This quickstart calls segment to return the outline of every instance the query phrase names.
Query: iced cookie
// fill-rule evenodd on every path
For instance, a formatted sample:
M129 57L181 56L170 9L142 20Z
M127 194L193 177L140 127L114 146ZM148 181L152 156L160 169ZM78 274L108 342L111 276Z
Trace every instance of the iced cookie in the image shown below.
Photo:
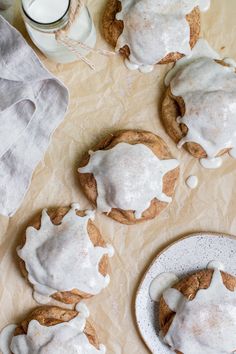
M162 108L162 120L167 132L173 140L177 143L179 148L183 146L196 158L200 159L202 166L208 168L218 168L222 162L220 156L229 151L232 156L236 158L236 78L235 69L236 63L228 59L222 60L216 52L211 49L206 41L201 38L194 48L191 55L181 59L167 75L166 80L167 89L164 98Z
M103 18L103 31L105 39L121 54L126 58L125 62L128 68L132 70L139 70L143 72L150 72L155 64L165 64L176 61L184 55L189 54L191 49L198 40L200 31L200 10L205 11L210 7L210 0L129 0L108 0Z
M56 307L51 307L47 306L38 308L32 312L30 316L18 326L11 325L2 330L0 337L0 349L3 354L37 354L41 353L54 354L67 354L71 353L78 354L105 354L106 349L99 341L96 332L94 328L87 319L89 315L87 307L82 303L77 306L77 310L67 310Z
M126 131L120 131L109 135L84 156L79 166L79 180L84 191L91 203L101 211L105 213L112 218L124 224L135 224L156 217L164 209L168 206L172 199L179 174L179 164L177 160L173 158L165 142L159 137L149 132L143 131L128 130Z
M71 208L60 208L53 210L43 210L42 215L37 217L27 229L21 245L17 251L20 258L20 267L22 272L34 288L34 297L37 302L42 303L47 303L52 299L68 304L78 303L82 299L86 299L99 293L108 285L110 278L108 274L108 256L112 256L113 252L113 248L105 243L98 229L93 222L94 218L94 211L81 211L79 205L73 204Z
M171 287L165 290L160 300L159 311L159 322L161 330L160 336L164 342L179 354L197 354L202 353L206 354L225 353L233 353L236 348L236 339L235 335L236 325L236 277L235 277L216 268L202 270L184 278Z

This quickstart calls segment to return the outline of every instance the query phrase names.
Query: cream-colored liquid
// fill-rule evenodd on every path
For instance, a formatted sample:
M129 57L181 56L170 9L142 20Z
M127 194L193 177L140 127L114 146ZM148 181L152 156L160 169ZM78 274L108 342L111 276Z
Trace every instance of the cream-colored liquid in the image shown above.
M22 4L27 14L35 21L46 24L55 22L56 21L64 16L68 8L69 4L69 0L49 0L51 1L45 0L22 0Z
M13 332L10 339L9 334L11 331L11 326L6 327L1 333L0 340L2 354L56 354L66 354L64 353L73 354L105 354L106 348L101 344L98 350L89 342L88 338L84 332L87 318L89 314L87 307L83 304L81 304L77 307L78 315L70 321L48 327L40 325L40 323L35 320L30 321L27 332L27 334L19 335L13 337Z
M186 19L186 15L190 13L198 5L202 11L206 11L210 5L210 0L172 0L171 2L168 0L122 0L122 10L116 15L116 19L124 21L124 28L122 33L118 40L116 48L117 51L124 46L128 45L130 49L129 61L126 59L126 66L132 70L138 69L143 72L149 72L153 69L153 65L157 63L168 54L174 52L178 52L184 54L189 54L191 50L189 42L190 40L190 32L189 25Z
M142 144L131 145L126 143L120 143L111 149L98 151L92 153L88 165L79 169L79 173L92 173L96 179L98 192L97 202L97 206L100 211L109 213L113 207L124 210L131 210L135 212L136 218L141 218L143 212L149 207L151 202L154 198L167 203L171 202L171 198L163 193L163 178L165 174L179 166L178 161L173 159L167 160L161 160L146 146Z
M189 57L177 64L175 69L168 75L166 82L170 84L172 93L176 96L180 96L184 99L185 105L185 115L178 118L177 122L185 124L188 128L188 133L178 144L179 148L187 142L193 142L199 144L206 152L207 158L199 160L204 168L216 168L220 167L222 163L222 159L216 155L224 149L233 149L236 145L236 75L234 66L224 66L217 63L214 59L214 52L210 50L208 45L205 40L200 40Z
M189 176L186 180L186 185L189 187L187 188L193 189L197 188L198 184L198 177L196 176L190 175L192 176Z
M233 292L228 290L223 283L221 274L219 270L215 268L211 283L208 289L202 289L198 291L196 296L191 302L186 298L176 289L169 289L163 293L165 302L172 311L176 312L172 323L166 335L163 339L173 350L178 350L186 354L229 354L234 352L236 348L236 338L235 334L236 322L236 291ZM218 265L214 264L214 267Z
M76 211L80 209L76 203L64 217L60 225L54 225L51 221L45 209L42 214L41 225L39 231L30 226L26 232L26 242L23 248L18 250L18 255L24 260L26 268L28 272L28 278L31 284L33 284L36 294L35 299L41 299L40 295L48 297L59 291L70 291L74 289L93 295L97 294L108 285L110 279L108 275L104 277L99 271L99 263L104 255L112 256L114 252L112 246L102 247L95 247L91 241L87 231L87 227L89 219L93 219L94 213L90 211L83 217L76 216Z

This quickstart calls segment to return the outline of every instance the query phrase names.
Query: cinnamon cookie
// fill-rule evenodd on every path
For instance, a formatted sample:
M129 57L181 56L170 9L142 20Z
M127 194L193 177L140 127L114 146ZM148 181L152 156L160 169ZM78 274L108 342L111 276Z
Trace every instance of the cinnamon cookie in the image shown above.
M128 130L126 131L119 131L106 137L89 152L83 158L79 166L79 179L82 187L86 195L92 204L100 210L112 218L124 224L135 224L155 217L168 206L172 199L179 174L178 161L173 158L165 142L159 137L149 132L143 131Z
M194 48L191 55L180 60L172 70L168 74L166 78L167 89L164 96L162 107L162 121L167 132L170 136L180 147L184 146L194 157L199 159L204 168L216 168L220 166L222 161L219 157L230 150L231 156L236 157L236 122L235 118L236 112L236 85L235 62L229 59L223 60L209 46L206 41L201 39Z
M236 327L236 277L235 277L216 268L202 270L184 278L170 288L165 290L160 300L159 311L159 320L161 331L161 336L164 342L179 354L186 354L191 353L195 354L202 353L233 353L236 348L236 340L234 335Z
M108 0L102 22L104 37L116 50L126 58L125 62L129 69L134 70L138 69L143 72L147 72L151 71L156 63L161 64L165 64L176 61L184 55L189 54L190 50L198 40L200 31L200 10L205 11L209 8L210 0L174 0L170 2L169 0Z
M47 303L52 298L67 304L73 304L97 294L108 285L110 278L108 274L108 256L112 256L113 252L113 248L106 245L98 229L93 222L94 216L94 211L81 211L79 205L75 204L70 208L60 208L53 210L43 210L41 217L37 216L36 218L27 229L21 245L17 251L20 258L20 267L22 272L32 285L34 289L34 298L40 303Z
M40 307L31 313L29 317L18 326L11 325L7 327L1 332L0 339L0 349L3 354L9 353L16 354L25 354L32 353L37 354L41 353L56 354L73 353L78 354L82 353L87 354L105 354L106 349L103 345L99 344L98 338L94 328L87 319L89 314L87 307L82 303L77 306L77 310L67 310L56 307L52 307L48 306Z

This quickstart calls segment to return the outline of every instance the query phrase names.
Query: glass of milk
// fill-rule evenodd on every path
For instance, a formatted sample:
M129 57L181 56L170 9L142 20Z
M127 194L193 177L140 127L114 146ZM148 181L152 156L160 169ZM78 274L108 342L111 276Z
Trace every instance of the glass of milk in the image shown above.
M67 46L60 43L56 40L55 32L65 28L68 24L71 5L71 0L21 0L22 4L22 13L28 33L36 46L43 52L45 56L54 61L60 63L68 63L78 60L78 56L70 50ZM94 48L96 41L96 32L93 21L90 15L88 8L83 4L79 13L72 24L67 35L71 40L81 42L90 48ZM80 55L84 57L89 53L89 49L85 49L77 45L76 48Z

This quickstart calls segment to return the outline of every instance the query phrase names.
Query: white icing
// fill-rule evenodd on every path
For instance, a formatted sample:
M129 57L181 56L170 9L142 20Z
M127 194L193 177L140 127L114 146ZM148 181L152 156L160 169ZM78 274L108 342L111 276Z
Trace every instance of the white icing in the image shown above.
M0 333L0 350L2 353L3 354L12 354L10 349L10 345L13 337L14 335L15 330L17 327L17 326L13 324L5 327Z
M1 333L1 338L5 346L1 346L2 354L9 354L11 353L16 354L63 354L67 353L74 354L105 354L106 348L101 344L98 350L89 342L88 338L84 332L87 318L89 313L84 304L77 308L80 311L76 317L70 321L48 327L41 325L35 320L30 321L27 332L27 334L20 335L12 337L14 333L11 333L11 337L10 339L6 330Z
M195 189L198 185L198 178L199 177L195 176L192 175L188 177L186 181L186 185L191 189Z
M172 323L164 339L164 340L173 350L177 350L187 354L197 354L201 353L208 354L229 354L234 352L236 347L236 338L235 334L236 322L236 291L233 292L228 290L223 283L220 271L215 268L209 289L202 289L198 291L195 298L191 301L186 298L176 289L168 289L163 295L165 301L171 310L176 312Z
M175 284L178 280L178 278L175 274L171 273L161 273L153 280L150 286L149 291L150 297L153 301L158 302L164 291Z
M207 266L207 269L213 269L213 270L215 269L222 270L222 272L225 268L224 264L221 263L221 262L213 260L214 261L210 261Z
M166 83L170 82L171 91L176 96L181 96L185 103L185 115L182 117L178 117L177 122L185 124L188 128L187 135L181 139L178 145L179 149L187 142L193 142L199 144L206 152L208 158L200 160L202 166L208 168L218 168L222 163L221 158L216 156L224 149L228 149L236 147L236 81L235 68L221 65L214 60L214 52L211 51L206 41L200 40L193 50L191 56L178 63L174 71L167 76Z
M151 202L154 198L167 203L171 202L172 198L163 193L163 178L166 173L178 167L180 163L175 159L165 160L160 160L148 147L143 144L132 145L125 143L120 143L111 149L107 150L102 150L94 152L91 156L88 164L84 167L79 169L79 173L92 173L96 180L98 193L97 202L97 206L100 211L109 213L113 207L124 210L134 210L136 218L141 218L143 211L149 208Z
M155 64L159 62L168 54L174 52L178 52L184 54L189 54L191 50L190 45L190 30L189 25L186 19L186 15L189 14L197 5L202 11L206 11L210 5L210 0L121 0L122 8L120 12L116 14L116 19L124 21L124 29L117 42L116 50L118 51L127 44L130 49L130 54L129 59L131 63L130 67L133 71L136 64L141 72L150 72Z
M221 157L217 157L213 158L202 158L200 159L200 163L202 166L203 167L207 169L217 169L222 166L222 162L223 162Z
M42 213L41 226L39 230L29 226L26 232L26 242L23 248L18 250L18 255L24 260L28 275L29 280L34 287L36 294L35 298L39 300L43 297L43 303L47 302L44 296L48 297L59 291L70 291L74 289L93 295L97 294L108 285L110 279L108 275L104 277L99 271L99 264L102 258L106 254L112 256L114 251L111 246L104 247L95 247L91 241L87 229L88 221L94 217L94 212L90 211L83 217L78 216L75 211L79 210L79 205L74 204L71 209L64 217L60 225L54 225L51 221L45 209Z

